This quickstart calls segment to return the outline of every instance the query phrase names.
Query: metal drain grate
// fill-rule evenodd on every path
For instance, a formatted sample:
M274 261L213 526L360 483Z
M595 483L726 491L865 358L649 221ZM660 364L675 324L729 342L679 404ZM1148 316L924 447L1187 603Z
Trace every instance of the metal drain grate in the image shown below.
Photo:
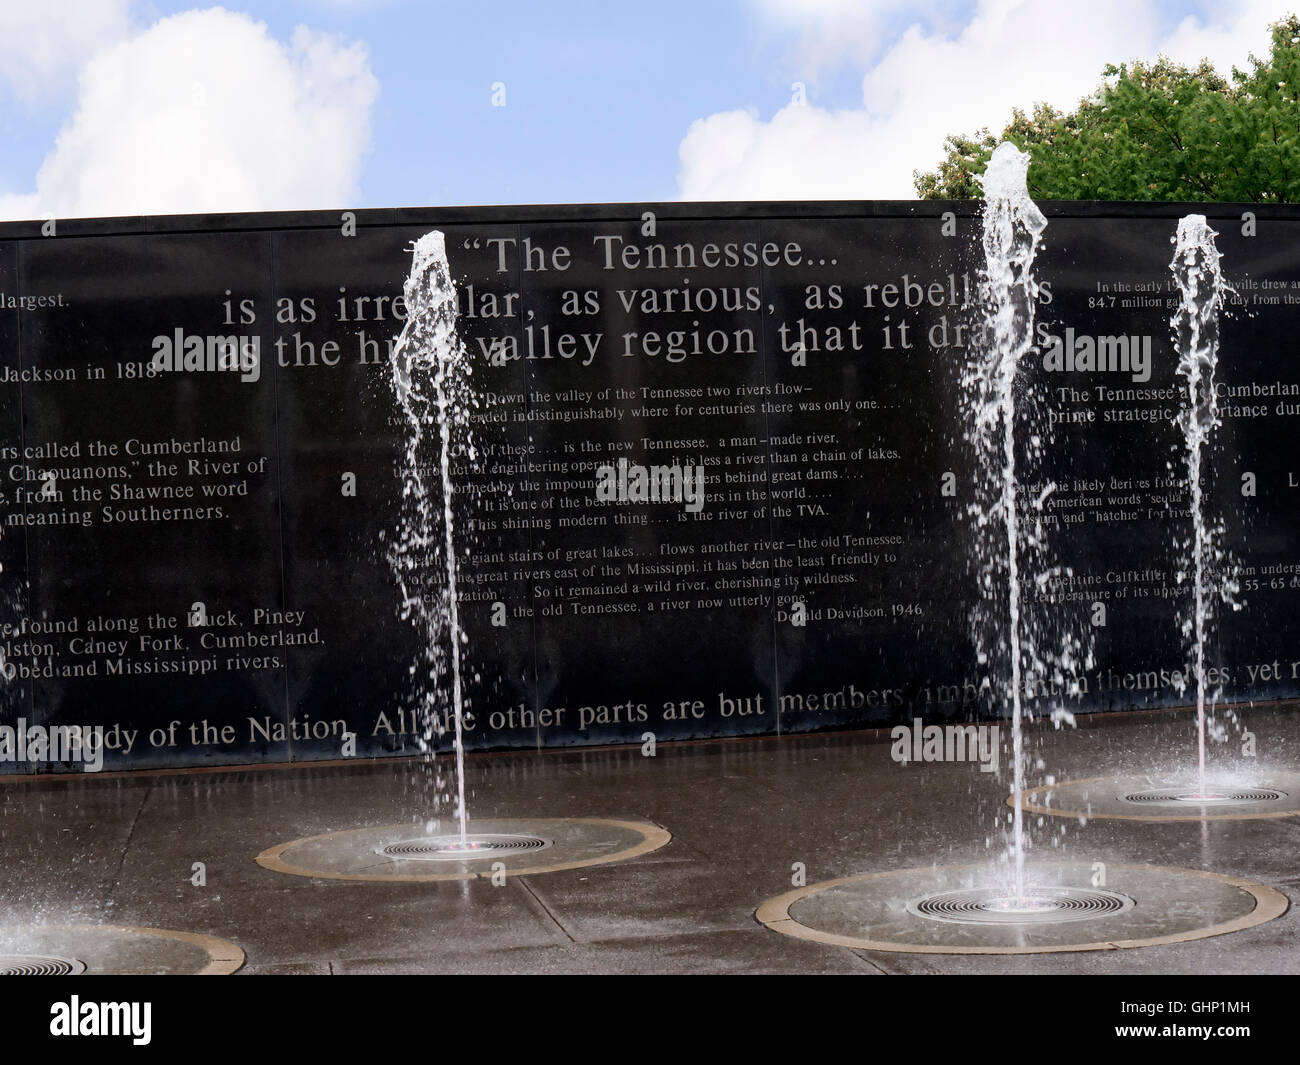
M1286 798L1286 793L1272 789L1261 788L1247 789L1210 789L1202 793L1192 788L1180 789L1160 789L1128 794L1121 797L1124 802L1136 804L1211 806L1276 801Z
M1029 888L1024 899L1019 900L1004 888L979 888L952 890L928 895L907 904L908 912L927 919L946 922L994 925L1032 923L1050 923L1086 920L1118 914L1134 907L1134 900L1124 895L1103 890L1058 886Z
M0 976L46 976L77 975L85 972L87 966L81 960L39 955L0 955Z
M470 836L463 844L460 835L426 836L393 843L376 848L376 852L386 857L404 860L427 861L464 861L485 858L496 858L542 850L553 846L553 841L534 836L511 834L480 834Z

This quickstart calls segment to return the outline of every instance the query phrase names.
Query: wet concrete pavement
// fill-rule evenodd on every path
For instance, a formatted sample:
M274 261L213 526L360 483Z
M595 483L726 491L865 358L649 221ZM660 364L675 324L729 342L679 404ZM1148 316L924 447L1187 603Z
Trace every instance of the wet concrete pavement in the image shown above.
M1300 973L1300 917L1294 908L1267 924L1212 939L1132 950L1014 956L911 955L822 945L775 934L756 922L755 909L768 898L789 891L800 862L808 883L890 869L1000 861L1008 774L981 773L978 762L898 764L886 732L662 745L653 759L638 748L479 756L468 759L468 805L472 818L605 818L649 821L672 833L668 845L624 862L505 879L420 883L333 882L281 874L257 865L255 855L288 840L423 817L422 773L406 762L5 781L0 787L0 924L100 922L181 930L226 938L246 951L245 973L1193 973ZM1177 866L1247 877L1300 899L1300 819L1156 823L1029 816L1036 858ZM1196 752L1193 715L1161 713L1080 717L1077 730L1035 725L1030 736L1031 783L1123 772L1185 772ZM1259 755L1242 759L1237 727L1211 748L1216 764L1234 769L1300 767L1300 717L1291 706L1242 711Z

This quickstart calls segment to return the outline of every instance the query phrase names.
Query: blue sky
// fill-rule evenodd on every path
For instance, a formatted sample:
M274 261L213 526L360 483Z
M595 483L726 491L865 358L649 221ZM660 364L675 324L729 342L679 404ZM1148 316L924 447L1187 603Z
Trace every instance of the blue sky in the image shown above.
M1169 0L930 0L660 0L656 3L498 0L479 4L413 0L294 0L211 8L124 0L54 0L38 13L27 0L0 0L0 213L7 217L309 207L752 198L890 198L910 196L910 171L936 163L944 134L1004 124L1013 105L1028 107L1041 98L1067 108L1096 84L1103 63L1166 51L1188 61L1207 54L1223 67L1267 45L1266 24L1293 6L1252 0L1210 6ZM190 71L202 80L203 109L189 107ZM493 83L504 83L505 106L492 106ZM304 26L312 46L294 44Z

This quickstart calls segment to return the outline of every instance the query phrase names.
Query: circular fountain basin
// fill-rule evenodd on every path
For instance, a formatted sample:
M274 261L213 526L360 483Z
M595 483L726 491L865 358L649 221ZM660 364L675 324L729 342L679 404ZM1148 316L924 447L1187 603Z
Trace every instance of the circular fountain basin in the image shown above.
M585 818L544 819L472 820L466 842L456 833L418 834L410 823L356 829L300 839L272 847L257 856L259 865L278 872L327 879L370 881L440 881L527 875L621 861L654 851L670 841L670 833L648 822Z
M1137 775L1090 778L1027 789L1022 800L1023 811L1080 819L1108 819L1160 821L1243 820L1300 816L1300 773L1272 772L1238 780L1210 780L1203 788L1195 781L1161 782Z
M1105 884L1092 884L1097 872L1089 861L1030 864L1023 898L1001 880L992 883L989 865L911 869L869 874L813 884L766 901L756 912L757 920L778 933L836 946L905 953L1020 954L1122 949L1187 941L1225 934L1266 922L1286 912L1288 901L1279 891L1240 878L1192 870L1143 865L1105 864Z
M0 928L0 975L223 975L237 972L246 958L242 949L228 941L211 936L172 930L110 925L34 925L25 927Z

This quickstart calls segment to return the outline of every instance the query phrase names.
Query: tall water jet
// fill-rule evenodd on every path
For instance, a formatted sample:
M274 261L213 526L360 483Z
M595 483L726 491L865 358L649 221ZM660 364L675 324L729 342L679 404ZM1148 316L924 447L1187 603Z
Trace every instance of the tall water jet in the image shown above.
M1232 604L1237 584L1227 572L1221 544L1223 525L1206 514L1203 473L1212 435L1220 425L1215 385L1219 339L1219 319L1225 293L1231 291L1223 280L1215 236L1204 215L1192 214L1180 219L1172 242L1176 246L1170 266L1181 299L1171 322L1179 354L1177 373L1184 379L1186 404L1176 420L1183 436L1192 528L1188 545L1191 569L1178 571L1179 583L1190 582L1192 590L1191 613L1184 618L1183 635L1189 642L1196 687L1198 743L1198 787L1202 796L1206 795L1206 768L1207 694L1205 656L1206 637L1212 623L1215 599Z
M625 860L660 848L672 839L664 829L646 822L600 818L475 819L471 835L466 800L464 733L471 704L463 680L482 681L478 673L465 674L464 651L466 644L457 589L459 561L481 541L475 519L479 449L475 442L487 396L472 389L469 352L457 333L458 294L451 277L443 233L434 230L418 239L410 249L414 257L403 289L408 318L391 351L389 381L407 428L401 459L402 499L396 534L388 539L387 558L399 589L399 616L417 626L421 646L409 670L413 682L405 695L421 726L419 737L427 780L432 778L433 804L422 835L411 837L409 823L382 825L291 840L266 849L256 859L263 867L285 874L371 882L474 880L482 876L532 875L554 869L568 870ZM454 734L456 833L441 832L438 814L445 796L438 741L450 731Z
M993 312L989 323L993 342L988 357L997 403L986 405L983 418L1000 422L1002 453L1002 492L999 506L1005 532L1012 741L1013 836L1016 899L1024 899L1024 830L1021 803L1024 790L1024 766L1021 658L1021 601L1015 434L1016 415L1015 382L1021 359L1032 347L1036 286L1031 273L1039 239L1048 222L1027 194L1026 177L1030 157L1005 142L994 151L983 178L985 198L982 240L986 263L987 299Z
M1278 768L1208 773L1206 740L1226 737L1226 730L1211 717L1223 683L1207 664L1221 604L1239 610L1239 562L1224 545L1225 522L1211 505L1215 472L1210 457L1221 422L1216 380L1221 320L1237 293L1223 277L1214 232L1203 215L1193 214L1180 219L1171 240L1175 250L1169 267L1180 298L1170 321L1183 395L1174 423L1179 431L1178 457L1168 463L1171 484L1186 485L1188 523L1173 538L1176 581L1187 592L1179 613L1186 666L1179 673L1178 691L1196 685L1197 779L1184 772L1129 773L1036 787L1025 795L1025 812L1075 819L1114 818L1151 821L1240 820L1294 816L1300 808L1300 773Z
M1014 897L1025 900L1025 856L1029 841L1019 804L1025 793L1028 763L1024 727L1038 712L1049 713L1056 724L1074 721L1063 700L1082 694L1081 677L1092 664L1091 633L1070 610L1056 607L1052 588L1072 577L1071 570L1056 561L1047 504L1056 487L1044 474L1046 448L1042 427L1050 424L1050 393L1034 375L1021 373L1034 346L1036 307L1040 292L1032 268L1046 220L1028 194L1026 183L1029 157L1007 143L995 149L983 179L985 195L981 241L985 262L980 281L980 310L961 383L964 434L974 453L972 497L967 510L976 527L969 557L979 591L971 612L971 630L981 674L979 689L990 713L1011 719L1011 775L1008 856L1014 869Z
M400 588L399 615L421 627L425 640L420 660L411 667L422 728L420 745L430 757L450 718L454 734L456 806L461 844L468 847L463 734L462 633L458 611L456 541L451 470L453 449L462 445L473 459L473 444L469 437L469 359L456 331L457 299L441 231L432 231L414 242L412 267L403 287L408 319L391 353L391 383L407 423L404 460L402 522L387 556ZM441 523L432 514L433 497L422 470L430 432L436 433L440 474ZM451 714L438 716L439 687L449 671L451 682Z

